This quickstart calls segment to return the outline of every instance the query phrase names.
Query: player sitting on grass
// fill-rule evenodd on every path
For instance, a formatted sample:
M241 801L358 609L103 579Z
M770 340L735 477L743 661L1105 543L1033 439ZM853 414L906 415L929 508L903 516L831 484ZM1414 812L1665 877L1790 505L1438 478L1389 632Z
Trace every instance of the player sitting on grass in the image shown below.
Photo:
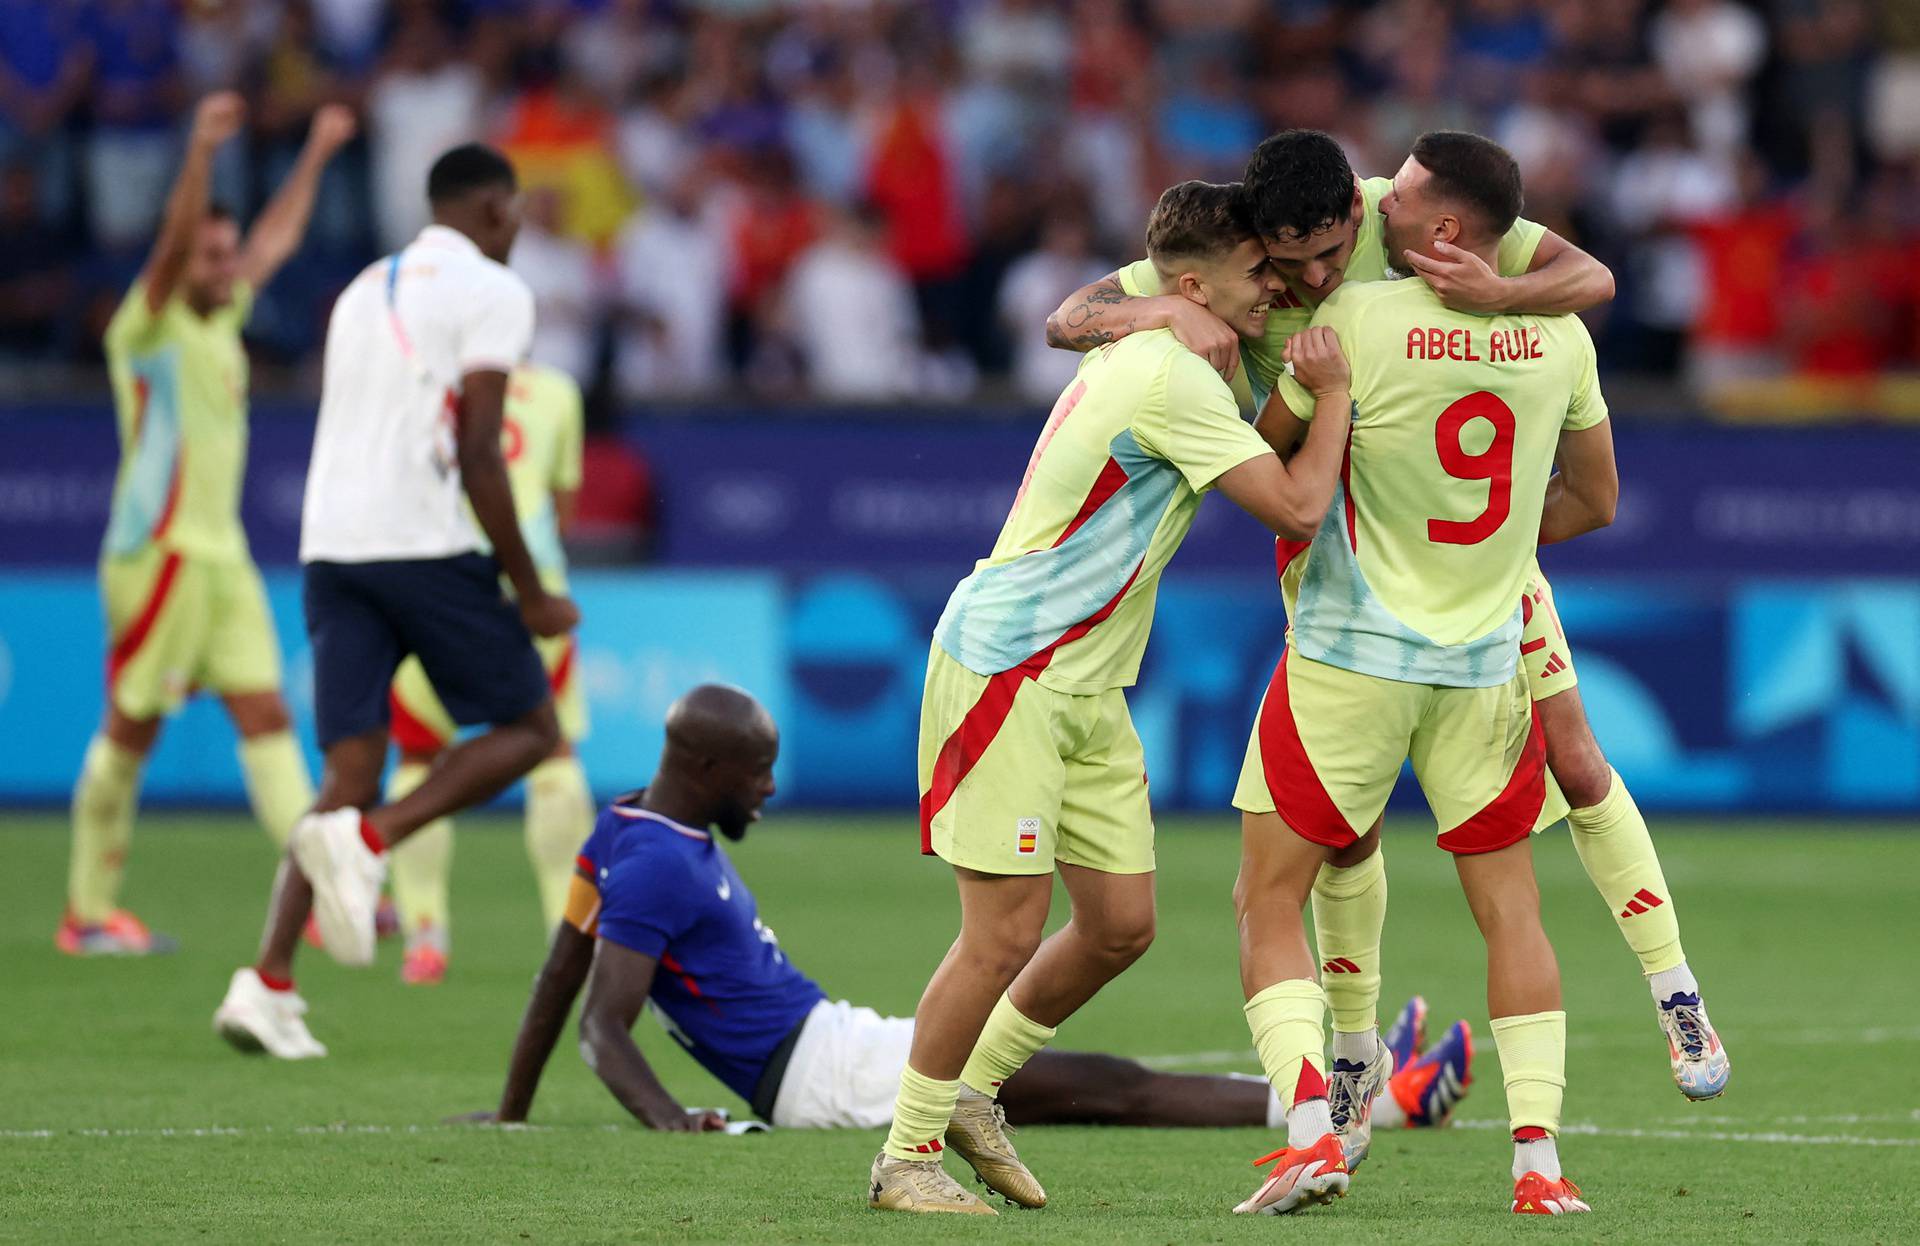
M105 721L89 746L73 796L68 904L55 945L71 955L139 955L170 950L174 943L117 906L137 806L141 772L165 720L197 689L218 694L240 737L239 758L254 816L281 845L313 799L310 779L282 697L279 644L239 514L248 432L248 360L241 336L257 295L300 246L323 171L333 154L354 136L354 117L340 104L320 108L291 174L243 238L233 216L208 204L215 152L243 125L244 105L239 95L222 91L200 101L153 253L106 328L105 341L122 449L99 571L109 630Z
M741 690L709 684L686 693L668 712L664 753L650 785L608 806L579 858L568 902L519 1029L499 1107L464 1119L525 1122L540 1078L583 984L588 992L580 1023L582 1054L611 1092L642 1123L657 1130L698 1131L717 1128L717 1117L685 1109L660 1084L632 1038L632 1025L645 1006L699 1063L750 1104L757 1115L781 1128L876 1128L887 1124L914 1023L828 997L788 957L760 916L756 900L714 835L742 840L771 792L778 731L764 708ZM1001 1102L1012 1122L1206 1127L1278 1125L1277 1098L1260 1079L1164 1074L1116 1056L1045 1051L1004 1086ZM1465 1090L1470 1054L1457 1025L1425 1060L1431 1073L1404 1086L1408 1124L1440 1124ZM1391 1033L1409 1060L1424 1040L1425 1003L1414 1000ZM975 1135L954 1129L948 1140L984 1173L997 1162L991 1149L974 1149Z
M1070 296L1046 324L1050 343L1078 351L1161 323L1239 378L1232 365L1244 360L1248 392L1263 396L1281 375L1284 344L1325 299L1344 286L1416 272L1450 309L1468 312L1578 313L1612 298L1613 281L1605 266L1539 224L1517 219L1486 259L1441 240L1425 251L1409 248L1395 216L1424 220L1430 174L1415 151L1393 178L1357 178L1336 140L1320 131L1288 130L1263 140L1246 167L1248 209L1289 289L1269 313L1264 336L1235 350L1238 335L1205 308L1161 291L1150 262L1141 260ZM1674 901L1645 822L1619 775L1611 768L1585 717L1570 648L1538 560L1531 564L1522 604L1521 657L1545 738L1549 770L1564 801L1571 842L1650 984L1675 1083L1690 1100L1710 1099L1725 1091L1731 1068L1683 951ZM1327 865L1314 891L1316 943L1323 964L1356 965L1353 971L1324 974L1339 1051L1332 1083L1335 1121L1344 1134L1352 1121L1364 1154L1364 1123L1347 1109L1375 1088L1387 1070L1375 1062L1380 935L1385 913L1386 881L1383 855L1376 853ZM1541 545L1567 539L1572 533L1549 524L1538 534ZM1578 513L1564 498L1548 517ZM1282 545L1282 568L1295 551Z
M1260 708L1234 804L1243 810L1243 859L1237 889L1246 1013L1265 1070L1290 1107L1288 1137L1264 1183L1234 1210L1275 1214L1346 1192L1350 1168L1331 1115L1321 1051L1326 1004L1300 914L1323 865L1337 853L1361 854L1403 764L1411 759L1488 947L1488 997L1514 1134L1515 1212L1587 1211L1577 1188L1563 1178L1554 1142L1563 1097L1565 1032L1557 965L1540 921L1529 840L1546 800L1545 743L1518 660L1522 588L1542 525L1572 533L1607 523L1618 483L1592 342L1577 318L1516 315L1480 318L1448 310L1424 282L1345 284L1287 347L1296 372L1275 391L1298 420L1315 420L1332 393L1353 395L1349 472L1324 525L1287 571L1296 593L1288 644ZM1415 153L1432 178L1424 202L1432 215L1403 221L1407 248L1426 255L1441 240L1489 260L1521 208L1519 170L1505 150L1477 135L1423 135ZM1307 335L1335 331L1353 360L1323 353ZM1285 445L1287 415L1269 411L1268 428ZM1557 461L1565 487L1549 498L1547 481Z
M1333 490L1346 430L1347 402L1330 403L1289 465L1240 416L1233 393L1207 362L1161 331L1137 334L1089 355L1047 419L995 548L953 592L934 633L922 706L919 760L921 847L952 865L961 900L961 932L923 994L887 1140L868 1176L869 1205L888 1210L993 1214L941 1168L942 1140L956 1130L976 1132L1006 1162L986 1177L995 1191L1026 1207L1044 1205L1046 1194L998 1132L993 1096L1074 1012L1146 950L1154 932L1154 839L1143 755L1125 703L1149 634L1159 576L1186 536L1205 492L1217 488L1278 534L1301 540L1317 527ZM1188 181L1163 194L1147 226L1148 252L1166 286L1211 309L1248 338L1261 335L1270 301L1282 288L1243 213L1237 188ZM1071 899L1072 920L1042 943L1056 868Z
M560 538L571 517L580 482L583 427L581 391L571 376L545 365L529 364L516 369L508 380L502 429L502 449L525 542L547 591L563 595L568 591L566 556ZM596 817L591 793L574 745L586 736L586 706L576 662L577 638L568 633L535 640L552 690L562 738L552 754L526 775L525 845L534 873L547 929L560 919L577 850ZM417 831L389 854L390 883L407 943L400 976L408 984L435 984L445 979L451 948L449 889L453 850L452 820L444 817ZM391 694L391 732L401 759L388 781L387 798L395 802L419 785L458 732L418 659L409 656L394 678Z
M508 160L490 148L466 144L440 156L426 178L433 221L409 246L364 270L337 299L326 335L321 402L303 509L301 543L306 621L313 649L316 724L326 772L314 810L297 823L275 884L256 963L235 972L212 1024L234 1046L294 1060L325 1055L302 1019L307 1006L294 990L293 959L310 910L329 954L346 965L371 963L386 848L436 819L495 795L552 753L561 740L547 677L529 634L559 636L578 625L572 602L545 589L521 533L500 444L507 377L525 356L533 329L533 295L505 263L519 225L517 182ZM389 683L407 655L416 655L455 722L488 728L449 749L417 789L387 805L377 803L388 746ZM502 573L513 584L514 602L501 592Z

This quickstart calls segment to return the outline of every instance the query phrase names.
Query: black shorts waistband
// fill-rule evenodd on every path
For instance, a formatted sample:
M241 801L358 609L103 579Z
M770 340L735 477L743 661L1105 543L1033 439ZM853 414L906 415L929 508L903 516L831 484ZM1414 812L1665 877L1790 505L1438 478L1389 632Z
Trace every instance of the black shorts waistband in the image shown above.
M771 1054L749 1101L753 1112L758 1119L770 1124L779 1092L794 1051L812 1012L810 1007L808 1014L787 1033Z

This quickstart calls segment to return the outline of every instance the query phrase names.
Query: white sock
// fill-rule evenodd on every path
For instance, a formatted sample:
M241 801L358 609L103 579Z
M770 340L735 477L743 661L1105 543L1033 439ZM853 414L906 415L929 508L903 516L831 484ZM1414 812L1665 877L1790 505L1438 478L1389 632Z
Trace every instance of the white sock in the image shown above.
M1684 993L1698 995L1699 987L1687 963L1683 960L1678 966L1648 976L1648 982L1656 1003L1663 1003L1675 995Z
M1333 1031L1332 1055L1335 1060L1361 1065L1369 1064L1375 1059L1379 1048L1378 1029L1370 1029L1362 1031L1352 1032Z
M1327 1102L1323 1097L1297 1102L1287 1115L1288 1145L1293 1148L1304 1148L1310 1146L1323 1136L1334 1131Z
M1515 1157L1513 1163L1513 1177L1517 1181L1528 1172L1535 1172L1550 1181L1559 1180L1562 1174L1554 1137L1550 1136L1542 1139L1515 1143Z

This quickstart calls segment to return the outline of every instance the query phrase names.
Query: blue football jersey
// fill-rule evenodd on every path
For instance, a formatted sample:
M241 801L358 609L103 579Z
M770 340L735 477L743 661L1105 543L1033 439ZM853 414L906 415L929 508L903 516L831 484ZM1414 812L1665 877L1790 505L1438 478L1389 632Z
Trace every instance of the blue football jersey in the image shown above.
M785 957L772 931L761 922L755 899L710 831L689 827L633 805L615 803L602 813L578 860L581 881L591 884L599 903L575 923L601 938L658 960L649 1001L667 1030L698 1062L741 1097L750 1099L776 1048L826 995Z

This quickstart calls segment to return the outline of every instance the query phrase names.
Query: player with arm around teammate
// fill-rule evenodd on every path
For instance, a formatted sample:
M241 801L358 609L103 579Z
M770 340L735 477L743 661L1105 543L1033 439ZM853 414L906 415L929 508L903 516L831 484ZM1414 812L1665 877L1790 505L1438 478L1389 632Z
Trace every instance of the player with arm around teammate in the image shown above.
M1519 662L1520 601L1555 459L1576 493L1613 476L1611 440L1590 337L1575 317L1475 317L1448 310L1424 282L1348 284L1321 306L1314 323L1337 332L1349 355L1353 416L1348 473L1321 529L1288 563L1289 642L1260 708L1234 804L1243 811L1243 859L1235 893L1247 1018L1265 1070L1290 1111L1287 1145L1259 1162L1276 1161L1264 1182L1235 1211L1277 1213L1346 1192L1350 1167L1329 1110L1322 1028L1326 1004L1300 914L1326 861L1355 848L1374 826L1403 763L1411 760L1488 947L1489 1002L1515 1139L1515 1212L1587 1211L1576 1187L1562 1177L1555 1142L1563 1096L1565 1032L1557 965L1541 925L1529 840L1546 801L1545 744ZM1447 208L1423 251L1442 239L1487 261L1520 210L1520 176L1508 153L1476 135L1426 135L1447 176L1433 188ZM1349 370L1346 361L1305 354L1289 346L1302 381ZM1291 377L1277 391L1296 419L1317 419L1317 400Z
M1249 210L1289 291L1270 311L1264 337L1230 352L1221 345L1232 334L1204 309L1163 295L1144 260L1070 296L1047 322L1049 341L1079 351L1142 326L1167 322L1180 339L1230 369L1244 360L1247 387L1256 398L1269 391L1282 372L1284 344L1324 300L1346 285L1417 273L1452 310L1483 313L1577 313L1612 298L1613 280L1606 267L1544 227L1520 218L1504 233L1492 255L1483 258L1436 237L1424 248L1410 241L1430 232L1436 212L1427 191L1433 175L1419 144L1392 178L1356 178L1336 140L1319 131L1289 130L1270 136L1255 152L1245 173ZM1690 1100L1713 1099L1727 1086L1731 1068L1682 947L1674 900L1643 817L1593 735L1581 702L1572 654L1548 581L1535 560L1524 591L1521 653L1547 744L1555 822L1563 804L1573 846L1649 982L1675 1083ZM1347 1034L1353 1052L1376 1050L1380 933L1386 897L1384 856L1364 847L1328 865L1315 892L1316 942L1324 964L1357 964L1359 969L1326 976L1336 1035ZM1553 477L1538 543L1550 544L1611 520L1612 497L1568 495L1565 476ZM1383 1082L1388 1070L1370 1056L1350 1055L1336 1058L1332 1097L1337 1125L1359 1127L1356 1144L1364 1154L1364 1120L1349 1111ZM1427 160L1445 159L1429 146Z
M1090 354L1047 418L996 546L953 591L930 649L920 731L921 848L951 865L961 897L962 930L922 996L886 1144L868 1174L868 1204L884 1210L986 1214L993 1210L944 1173L940 1153L958 1137L987 1137L1004 1164L986 1178L997 1192L1024 1206L1043 1206L1047 1196L994 1126L993 1095L1079 1006L1144 952L1153 935L1153 831L1142 752L1125 705L1149 632L1159 575L1186 535L1205 492L1217 488L1277 533L1298 537L1316 527L1334 486L1347 416L1345 400L1330 403L1290 464L1283 464L1241 416L1233 393L1209 364L1163 331L1139 334ZM1163 194L1148 226L1148 250L1166 284L1257 337L1278 284L1241 209L1237 187L1188 182ZM1072 920L1042 943L1056 869L1072 900Z

